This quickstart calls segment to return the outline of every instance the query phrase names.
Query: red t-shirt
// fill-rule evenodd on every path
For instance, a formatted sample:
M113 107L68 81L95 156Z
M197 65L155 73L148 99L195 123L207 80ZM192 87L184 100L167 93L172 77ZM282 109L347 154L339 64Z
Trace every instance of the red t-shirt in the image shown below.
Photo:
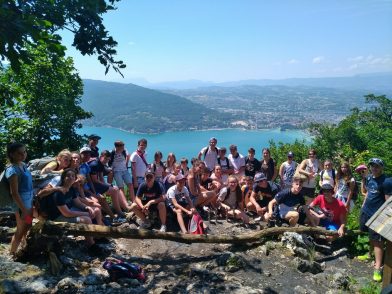
M348 212L347 211L344 204L339 200L335 198L334 197L332 203L328 203L325 199L323 195L319 195L312 201L311 206L317 206L326 211L330 216L330 220L334 223L340 226L341 225L340 216L340 215L344 215Z

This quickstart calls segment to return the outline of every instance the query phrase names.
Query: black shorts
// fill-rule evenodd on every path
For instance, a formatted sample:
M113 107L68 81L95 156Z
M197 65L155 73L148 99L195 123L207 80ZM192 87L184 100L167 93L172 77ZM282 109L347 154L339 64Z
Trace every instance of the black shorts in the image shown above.
M383 241L384 239L381 235L366 226L366 222L372 217L367 215L367 214L362 211L361 210L360 217L360 230L363 232L368 232L369 238L370 240L377 241Z
M104 183L106 184L100 183L93 183L94 185L95 191L100 194L102 194L106 193L109 189L111 185Z
M302 187L301 192L304 197L308 197L313 198L315 197L315 188Z

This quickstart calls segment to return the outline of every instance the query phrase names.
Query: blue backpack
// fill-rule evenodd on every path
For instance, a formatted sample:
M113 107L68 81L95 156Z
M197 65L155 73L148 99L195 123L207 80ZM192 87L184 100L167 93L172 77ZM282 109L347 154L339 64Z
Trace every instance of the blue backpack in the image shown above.
M131 263L126 262L121 260L115 260L117 259L113 260L106 260L103 265L103 268L107 270L109 274L111 281L116 281L119 279L123 278L127 278L136 279L141 282L145 282L146 278L144 271L139 265Z

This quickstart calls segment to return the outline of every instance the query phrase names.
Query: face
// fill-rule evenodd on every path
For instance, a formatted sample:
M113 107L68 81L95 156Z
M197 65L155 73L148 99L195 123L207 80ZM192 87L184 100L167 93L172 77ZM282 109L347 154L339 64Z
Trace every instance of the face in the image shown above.
M332 163L331 162L327 162L325 163L324 164L324 169L328 170L332 168Z
M110 157L108 156L101 156L101 161L104 165L108 164L109 160L110 162Z
M181 167L179 166L175 166L174 170L174 174L176 174L176 175L180 173L181 169Z
M123 150L124 148L124 144L116 144L115 147L116 150Z
M237 180L232 178L230 178L228 182L229 187L231 191L234 191L236 188L238 184Z
M376 177L380 176L383 172L383 167L379 165L375 164L372 164L370 167L371 173Z
M209 174L207 173L202 173L202 179L205 180L209 178Z
M264 188L266 188L268 185L268 183L266 179L264 180L262 180L258 182L258 186Z
M217 174L221 174L222 168L220 166L216 166L214 170L214 173Z
M253 181L251 179L247 179L246 181L246 185L249 187L253 185Z
M138 145L138 149L143 152L146 150L147 146L148 145L143 142L142 142Z
M86 162L90 160L91 156L90 152L82 152L81 154L81 158L83 162Z
M303 184L300 180L294 180L292 184L291 191L295 194L297 194L301 191Z
M20 148L19 148L11 154L12 161L16 162L20 162L24 161L27 157L26 147L22 147Z
M150 188L153 184L154 182L154 176L152 174L148 174L145 178L147 184Z
M79 154L72 154L71 157L71 166L75 167L79 167L80 163L80 158Z
M324 196L327 201L330 202L332 200L333 196L333 190L324 190L323 193Z
M95 138L91 139L90 138L89 145L92 146L97 146L99 142L99 139Z
M226 152L227 151L223 150L219 152L220 157L223 157L221 158L225 157L226 153Z
M69 166L71 161L71 157L67 156L63 156L59 159L60 163L60 166L64 167L68 167Z
M236 155L237 153L237 149L236 148L232 148L231 150L230 148L230 152L232 155Z
M70 185L74 184L74 183L76 179L76 174L72 171L68 171L64 179L64 184L66 185Z
M348 171L348 167L344 165L342 167L341 165L341 170L343 174L346 174Z
M287 157L289 162L291 162L293 159L293 157L291 156L289 156Z
M210 142L209 140L209 144L211 147L215 147L217 143L217 141L215 140L211 140Z
M265 158L269 158L270 155L268 151L264 150L263 153L263 157Z
M316 158L316 156L314 152L309 152L308 155L310 159Z
M187 179L183 179L176 182L176 183L178 190L180 190L185 186L186 180Z
M250 158L254 158L254 155L256 155L252 152L248 152L248 157Z

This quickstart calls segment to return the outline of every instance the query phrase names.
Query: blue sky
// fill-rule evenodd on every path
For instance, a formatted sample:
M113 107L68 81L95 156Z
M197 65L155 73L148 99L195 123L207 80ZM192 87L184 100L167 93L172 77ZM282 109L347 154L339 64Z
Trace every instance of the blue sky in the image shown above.
M119 44L117 48L118 58L127 64L127 68L123 70L124 80L112 70L105 76L104 69L95 57L82 56L71 47L71 35L63 34L65 43L69 48L68 55L74 58L75 66L83 78L129 82L139 78L154 82L194 79L219 82L248 79L279 79L297 77L312 77L347 76L363 73L392 71L392 0L342 0L338 1L306 0L278 0L274 1L250 0L145 0L141 1L124 0L118 4L118 9L104 16L104 23L111 34Z

